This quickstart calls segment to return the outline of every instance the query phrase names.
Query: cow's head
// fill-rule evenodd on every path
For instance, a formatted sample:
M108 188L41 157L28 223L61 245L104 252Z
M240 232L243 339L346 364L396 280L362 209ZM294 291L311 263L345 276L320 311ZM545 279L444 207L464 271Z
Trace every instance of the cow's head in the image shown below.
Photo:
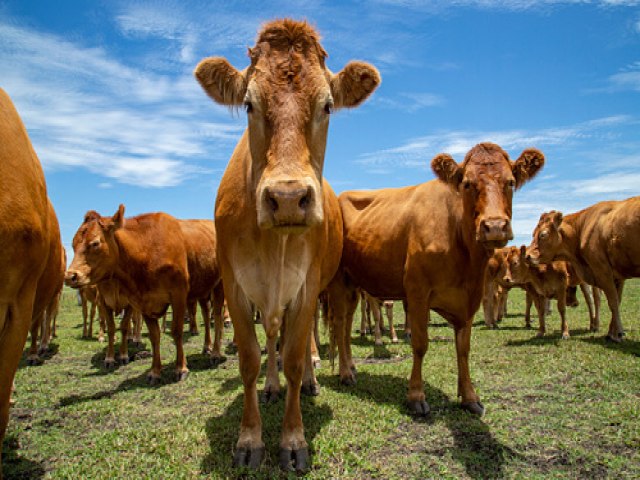
M95 284L112 276L115 272L118 259L118 249L116 245L114 236L116 231L124 225L124 205L120 205L118 210L113 217L103 217L95 211L90 211L85 214L84 220L74 236L72 245L74 250L74 257L65 274L65 284L73 288L79 288L83 286Z
M529 271L529 267L526 258L526 249L525 245L520 247L511 247L505 259L504 265L505 265L504 275L501 281L505 284L512 285L519 285L526 283Z
M380 84L380 75L374 67L364 62L350 62L341 72L334 74L325 67L326 53L320 44L317 32L307 23L285 19L267 23L259 34L255 47L249 50L250 64L244 71L237 71L225 58L213 57L202 60L196 68L194 74L206 93L217 103L230 106L244 106L248 119L248 140L252 159L251 188L255 191L258 225L265 229L273 228L283 232L300 232L323 221L322 192L322 174L330 113L338 109L359 106Z
M502 247L513 238L511 224L513 192L537 174L544 164L544 156L538 149L526 149L515 162L510 161L508 154L499 146L491 143L481 143L472 148L467 154L462 164L457 164L449 154L438 154L432 161L432 168L439 179L457 190L462 197L465 213L473 217L476 240L489 249Z
M553 210L541 215L539 221L534 230L532 241L527 250L527 258L532 264L549 263L555 259L559 251L562 244L562 224L563 216L561 212Z

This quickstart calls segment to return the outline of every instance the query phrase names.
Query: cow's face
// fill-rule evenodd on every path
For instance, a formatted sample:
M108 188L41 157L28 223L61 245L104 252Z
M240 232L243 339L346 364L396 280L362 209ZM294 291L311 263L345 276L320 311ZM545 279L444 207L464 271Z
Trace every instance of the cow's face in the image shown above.
M519 247L511 247L505 259L505 270L503 278L503 283L513 285L523 284L526 283L529 270L526 258L526 247L524 246Z
M124 219L124 206L120 205L118 212L112 217L102 217L95 211L87 212L84 221L74 236L72 245L74 250L74 257L65 274L65 284L73 288L78 288L88 285L94 285L112 276L116 269L118 254L114 239L115 231L122 226Z
M558 253L562 244L562 233L561 226L563 217L562 212L554 211L542 214L537 225L534 230L532 242L527 250L527 257L531 263L535 264L544 263L549 263L554 260Z
M252 64L240 73L223 58L209 58L200 62L194 73L203 88L216 102L232 106L244 106L248 119L248 135L252 164L249 182L255 195L258 225L264 229L274 229L283 233L299 233L323 221L322 192L322 174L330 113L338 108L358 106L373 92L380 82L380 75L373 66L360 62L351 62L339 73L334 76L325 66L326 53L320 45L317 33L307 23L285 20L268 23L260 34L256 46L248 51Z
M506 152L497 145L490 143L478 144L468 152L463 163L459 166L449 154L439 154L432 161L432 168L438 178L457 190L461 196L466 214L473 217L476 240L488 249L501 248L514 237L511 226L512 206L512 198L514 191L536 175L544 164L544 155L536 149L526 149L515 162L511 162Z

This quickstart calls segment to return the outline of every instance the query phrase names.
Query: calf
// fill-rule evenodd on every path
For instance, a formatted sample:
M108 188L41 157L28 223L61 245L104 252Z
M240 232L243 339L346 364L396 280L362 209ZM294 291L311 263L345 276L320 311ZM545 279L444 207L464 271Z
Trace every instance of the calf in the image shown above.
M503 247L512 237L510 218L513 192L536 174L544 164L543 154L535 149L526 149L514 163L497 144L483 143L471 148L460 166L448 154L438 154L430 164L438 179L420 185L402 188L360 192L343 192L339 198L344 224L344 245L340 269L329 288L329 298L337 335L341 382L349 384L355 383L355 374L350 356L350 327L357 300L356 287L360 287L376 297L407 300L413 355L413 364L409 386L408 399L410 412L425 416L429 411L423 388L422 365L428 344L429 310L434 309L454 326L458 369L458 396L462 397L462 407L479 415L485 411L471 382L468 362L472 322L483 296L485 269L494 249Z
M176 347L176 379L181 380L187 377L188 371L182 343L183 328L189 280L185 244L180 225L174 217L164 213L151 213L125 219L123 204L112 217L103 217L95 212L89 212L73 238L74 258L65 276L66 285L76 288L92 284L98 284L108 328L113 331L113 309L108 306L121 302L140 311L148 328L153 351L152 367L147 377L151 384L159 382L161 371L160 348L160 332L158 321L170 304L173 311L172 333ZM122 319L121 328L128 328L129 320ZM124 335L120 346L127 343ZM121 361L127 361L128 357L121 356Z
M3 280L0 284L0 480L2 479L2 445L9 418L10 397L17 368L33 319L39 319L51 301L57 288L56 277L62 253L62 247L58 222L53 208L48 198L44 174L39 160L32 146L25 128L9 96L0 88L0 186L0 237L2 244L0 251L0 270Z
M94 285L92 286L86 286L78 289L82 309L83 323L83 331L82 338L93 338L93 324L98 302L98 288ZM100 342L104 342L104 333L106 326L103 319L99 315L99 332L98 339Z
M558 210L542 214L533 234L533 239L527 251L528 258L534 263L547 263L557 259L569 260L582 280L604 291L612 315L607 338L616 342L620 342L624 334L620 314L620 306L625 279L632 278L640 276L640 196L621 201L609 201L601 202L578 212L564 216Z
M488 262L485 274L484 284L483 309L485 325L489 328L497 328L497 323L501 321L505 309L508 292L513 285L508 285L504 284L503 279L506 268L506 258L509 252L512 247L506 247L501 249L496 249Z
M361 336L365 336L368 324L369 331L373 331L375 340L375 345L383 345L381 332L382 333L383 328L382 309L384 309L389 325L389 335L392 343L397 343L398 340L393 323L393 301L386 300L384 301L372 296L365 291L361 291ZM373 316L373 330L371 327L371 320L370 316Z
M320 44L317 32L306 23L285 19L267 23L260 32L255 47L249 50L250 66L239 72L223 58L206 58L196 67L195 74L202 87L213 100L224 105L245 107L249 126L238 143L220 183L215 206L215 224L218 235L217 252L237 344L244 389L244 405L239 437L233 465L258 468L264 455L256 382L260 369L260 349L255 333L251 305L255 304L261 314L269 345L273 346L279 330L284 330L281 340L283 367L288 385L280 448L280 467L286 470L307 470L309 463L300 407L300 395L304 372L311 368L310 341L317 298L337 269L342 248L342 224L337 198L322 175L330 114L336 109L355 106L364 101L380 82L379 73L371 66L361 62L350 63L338 74L331 73L325 65L326 53ZM268 372L268 383L274 375Z
M527 261L526 252L526 246L518 247L513 247L508 256L506 262L507 266L503 282L523 285L526 291L531 297L538 311L539 323L538 337L544 336L546 328L545 326L546 300L554 297L557 301L557 306L561 319L562 339L568 339L570 335L565 313L566 301L566 292L568 284L568 275L566 261L557 261L546 264L534 265Z

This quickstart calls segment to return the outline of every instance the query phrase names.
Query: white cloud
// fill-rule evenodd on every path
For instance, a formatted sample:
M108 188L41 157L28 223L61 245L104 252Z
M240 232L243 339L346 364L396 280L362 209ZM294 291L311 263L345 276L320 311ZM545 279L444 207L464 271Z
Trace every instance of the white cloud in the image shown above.
M216 106L200 90L189 69L174 77L126 65L113 59L105 49L73 43L56 36L0 22L0 69L3 73L3 87L11 96L29 132L37 152L45 168L79 167L120 182L149 187L176 186L195 174L209 171L196 164L214 157L209 144L213 140L233 146L244 127L234 119L228 123L210 121L217 113L229 117L226 110Z

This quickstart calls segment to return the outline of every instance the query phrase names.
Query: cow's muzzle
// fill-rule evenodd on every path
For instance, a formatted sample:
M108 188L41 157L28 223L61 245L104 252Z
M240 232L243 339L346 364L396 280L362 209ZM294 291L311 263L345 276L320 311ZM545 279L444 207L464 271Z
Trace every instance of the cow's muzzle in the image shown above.
M259 226L263 228L275 228L294 232L299 230L301 231L318 223L322 220L322 211L318 212L317 192L313 185L306 182L294 180L282 180L264 185L260 195L259 216Z
M489 248L501 248L505 246L509 240L514 238L510 220L507 218L487 218L480 222L477 234L477 240Z
M64 278L64 283L68 286L72 288L79 288L88 284L87 279L79 272L75 270L66 270Z

